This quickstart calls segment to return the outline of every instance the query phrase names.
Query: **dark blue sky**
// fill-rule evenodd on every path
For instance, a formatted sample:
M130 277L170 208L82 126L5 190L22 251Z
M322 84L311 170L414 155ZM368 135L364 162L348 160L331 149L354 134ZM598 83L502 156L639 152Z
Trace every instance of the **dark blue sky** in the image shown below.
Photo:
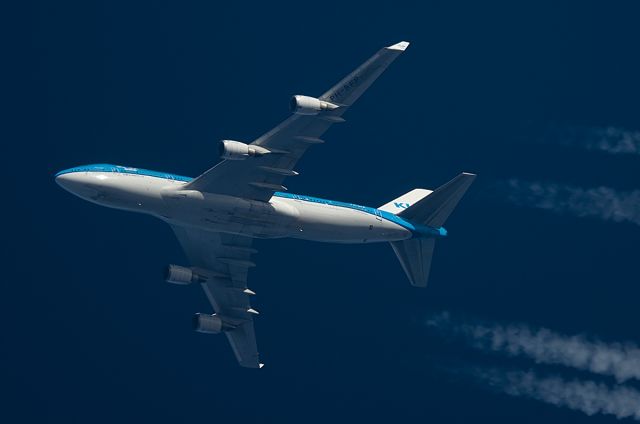
M431 311L453 310L497 320L525 322L571 334L586 332L607 340L640 341L637 322L639 228L629 223L610 223L518 208L501 201L491 187L503 179L547 180L587 187L605 185L621 190L639 188L638 158L607 155L532 141L549 126L611 126L640 130L638 39L638 2L508 2L504 4L449 2L359 3L299 2L288 4L227 2L27 2L6 14L13 21L7 25L5 156L5 249L0 307L3 337L0 349L0 421L5 422L383 422L553 422L614 421L609 417L592 417L532 401L507 397L453 380L438 371L438 363L452 358L482 362L477 353L454 349L428 334L422 323ZM415 187L433 188L463 170L479 173L477 181L447 224L451 237L438 243L428 289L411 288L388 245L338 246L288 240L258 242L258 267L249 274L256 298L258 342L266 367L259 372L238 368L225 339L191 332L191 314L210 310L199 288L169 286L161 281L162 266L186 261L168 226L149 217L101 208L72 197L54 184L54 172L74 165L107 162L196 176L216 162L216 141L223 138L251 141L287 117L290 94L319 95L381 47L403 40L413 43L347 115L347 123L330 129L324 146L314 147L298 166L301 176L288 182L289 191L377 206Z

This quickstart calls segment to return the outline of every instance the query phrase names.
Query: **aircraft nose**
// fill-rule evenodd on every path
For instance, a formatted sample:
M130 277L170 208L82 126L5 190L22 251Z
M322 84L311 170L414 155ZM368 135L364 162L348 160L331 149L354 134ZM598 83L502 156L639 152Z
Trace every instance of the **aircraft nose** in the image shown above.
M55 176L55 182L60 186L66 190L72 192L73 192L74 181L73 174L71 173L60 173Z
M88 186L86 179L80 172L63 172L58 173L55 177L55 181L60 187L73 194L82 198L85 198L95 194L95 190Z

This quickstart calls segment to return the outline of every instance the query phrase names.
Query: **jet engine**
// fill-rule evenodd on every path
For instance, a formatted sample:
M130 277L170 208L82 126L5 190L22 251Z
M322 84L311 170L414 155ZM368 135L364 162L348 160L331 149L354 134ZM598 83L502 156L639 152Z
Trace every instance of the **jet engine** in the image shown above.
M330 111L338 108L339 106L335 104L312 97L300 95L294 95L290 101L290 108L293 113L303 115L315 115L323 111Z
M206 276L197 273L193 271L193 269L175 265L171 264L166 267L164 275L165 281L169 283L183 285L187 285L193 283L203 283L207 281Z
M217 334L223 331L230 330L235 327L226 322L217 315L216 314L210 315L208 314L198 313L193 316L193 327L195 331L202 333L213 334Z
M238 141L230 140L221 140L218 146L219 154L222 159L233 160L243 160L251 156L261 156L270 152L266 149L259 146L249 145Z

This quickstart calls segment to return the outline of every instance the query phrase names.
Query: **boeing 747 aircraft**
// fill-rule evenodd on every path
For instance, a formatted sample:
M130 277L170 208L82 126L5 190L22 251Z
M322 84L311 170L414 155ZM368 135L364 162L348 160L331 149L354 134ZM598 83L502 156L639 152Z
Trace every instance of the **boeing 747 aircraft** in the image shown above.
M300 95L292 96L290 104L293 115L270 131L248 144L239 141L223 140L218 144L222 161L196 178L117 165L95 164L66 169L56 174L56 183L75 195L102 206L144 213L160 218L171 226L191 263L191 267L168 265L165 281L176 284L200 284L216 313L197 313L193 320L195 330L204 333L225 333L240 365L252 368L261 368L252 318L259 313L251 306L250 298L256 294L247 286L248 270L255 266L251 256L257 252L252 246L253 239L290 237L309 240L338 243L389 242L411 283L419 287L426 287L435 240L448 234L442 226L476 176L465 172L435 190L415 189L377 208L289 193L283 185L285 178L298 175L294 167L310 146L325 143L320 137L334 124L344 122L342 115L408 46L409 42L401 42L382 49L354 71L318 98Z

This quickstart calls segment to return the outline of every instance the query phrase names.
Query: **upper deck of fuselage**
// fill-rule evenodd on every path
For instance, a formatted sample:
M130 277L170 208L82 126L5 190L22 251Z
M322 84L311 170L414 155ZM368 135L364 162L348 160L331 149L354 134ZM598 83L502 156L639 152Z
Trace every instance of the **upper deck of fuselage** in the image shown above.
M103 172L114 173L133 174L154 177L168 180L188 182L193 180L193 178L169 173L155 171L139 168L108 164L92 164L90 165L84 165L62 170L55 175L56 178L62 175L80 172Z
M275 192L274 196L280 198L289 199L351 209L378 216L383 219L397 224L409 230L417 236L431 236L442 237L447 235L447 231L444 227L436 228L410 222L392 213L375 208L356 204L319 198L311 196L280 192ZM175 174L144 169L111 164L89 164L66 169L55 174L56 178L66 174L91 172L104 173L132 174L157 178L172 181L177 181L187 183L193 180L194 178Z

